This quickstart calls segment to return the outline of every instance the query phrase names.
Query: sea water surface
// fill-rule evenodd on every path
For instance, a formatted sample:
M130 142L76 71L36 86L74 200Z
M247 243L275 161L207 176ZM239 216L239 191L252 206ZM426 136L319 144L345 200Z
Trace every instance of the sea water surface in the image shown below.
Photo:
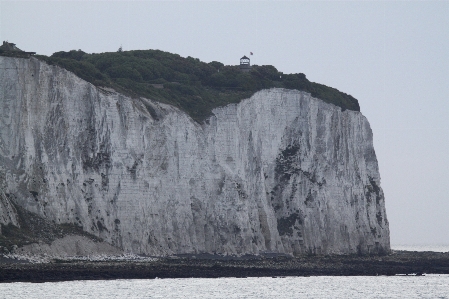
M351 277L345 276L323 276L301 277L271 278L220 278L216 279L202 278L181 279L123 280L76 281L43 283L12 283L0 284L0 298L258 298L262 299L269 298L390 298L449 298L449 275L426 275L424 276L378 276L374 277L358 276Z

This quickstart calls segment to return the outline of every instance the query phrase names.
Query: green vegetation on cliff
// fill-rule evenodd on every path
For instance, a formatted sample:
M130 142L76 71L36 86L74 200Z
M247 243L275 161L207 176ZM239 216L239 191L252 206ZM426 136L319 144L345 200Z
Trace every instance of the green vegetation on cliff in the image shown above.
M275 87L300 90L308 92L313 96L338 106L344 109L360 111L358 102L355 98L330 87L308 81L304 74L283 74L274 67L269 65L261 66L254 65L249 73L240 72L239 66L227 66L215 61L207 63L191 57L184 58L178 55L158 50L141 50L112 52L97 54L88 54L80 50L73 50L69 52L57 52L49 57L40 55L36 57L45 61L50 64L58 65L74 73L81 78L97 86L110 87L132 96L140 96L176 106L185 111L194 119L199 122L210 116L213 108L231 103L236 103L250 96L258 90Z

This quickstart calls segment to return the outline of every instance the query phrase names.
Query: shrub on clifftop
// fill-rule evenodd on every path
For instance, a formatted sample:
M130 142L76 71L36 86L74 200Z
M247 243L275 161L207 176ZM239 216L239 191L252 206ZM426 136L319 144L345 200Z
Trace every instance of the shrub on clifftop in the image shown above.
M184 58L179 55L157 50L142 50L110 52L98 54L89 54L79 50L73 50L68 52L57 52L49 57L40 55L36 57L45 61L50 64L54 64L64 68L74 73L81 78L97 86L111 87L121 92L134 96L141 96L176 106L185 111L194 119L199 122L210 116L212 109L221 106L231 103L236 103L250 96L258 90L275 87L302 90L310 93L316 97L345 109L359 111L359 105L357 100L351 96L329 87L308 81L304 74L283 74L274 67L269 65L260 66L254 65L249 73L242 73L238 66L226 66L216 61L205 63L196 58L190 57Z

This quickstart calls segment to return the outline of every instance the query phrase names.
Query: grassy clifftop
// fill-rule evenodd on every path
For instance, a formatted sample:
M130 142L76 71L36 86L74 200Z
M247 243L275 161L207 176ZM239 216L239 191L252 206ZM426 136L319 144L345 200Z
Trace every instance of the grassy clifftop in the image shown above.
M81 78L97 86L111 87L121 92L134 96L141 96L176 106L185 111L194 119L199 122L211 115L212 109L231 103L236 103L250 96L258 90L275 87L300 90L310 92L313 96L338 106L345 110L360 111L358 100L349 95L327 86L308 81L304 74L283 74L274 67L269 65L261 66L254 65L249 73L242 73L237 66L227 66L215 61L207 63L191 57L184 58L178 55L158 50L142 50L111 52L96 54L89 54L79 50L73 50L69 52L57 52L49 57L40 55L36 56L50 64L58 65L74 73Z

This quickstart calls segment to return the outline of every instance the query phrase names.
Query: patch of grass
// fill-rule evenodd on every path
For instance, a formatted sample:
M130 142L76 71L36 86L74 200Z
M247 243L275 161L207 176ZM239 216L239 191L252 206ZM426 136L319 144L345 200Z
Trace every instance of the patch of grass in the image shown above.
M239 66L228 66L216 61L206 63L191 57L184 58L179 55L157 50L140 50L89 54L79 50L73 50L68 52L57 52L50 56L36 55L35 57L53 65L57 65L72 72L81 78L97 86L111 87L130 96L143 97L173 105L185 111L197 122L201 122L211 114L212 109L232 103L237 103L260 90L274 87L300 90L308 92L313 96L338 106L345 110L360 111L358 100L349 95L327 86L310 82L303 73L291 74L284 74L271 65L258 66L254 65L249 73L240 72Z

